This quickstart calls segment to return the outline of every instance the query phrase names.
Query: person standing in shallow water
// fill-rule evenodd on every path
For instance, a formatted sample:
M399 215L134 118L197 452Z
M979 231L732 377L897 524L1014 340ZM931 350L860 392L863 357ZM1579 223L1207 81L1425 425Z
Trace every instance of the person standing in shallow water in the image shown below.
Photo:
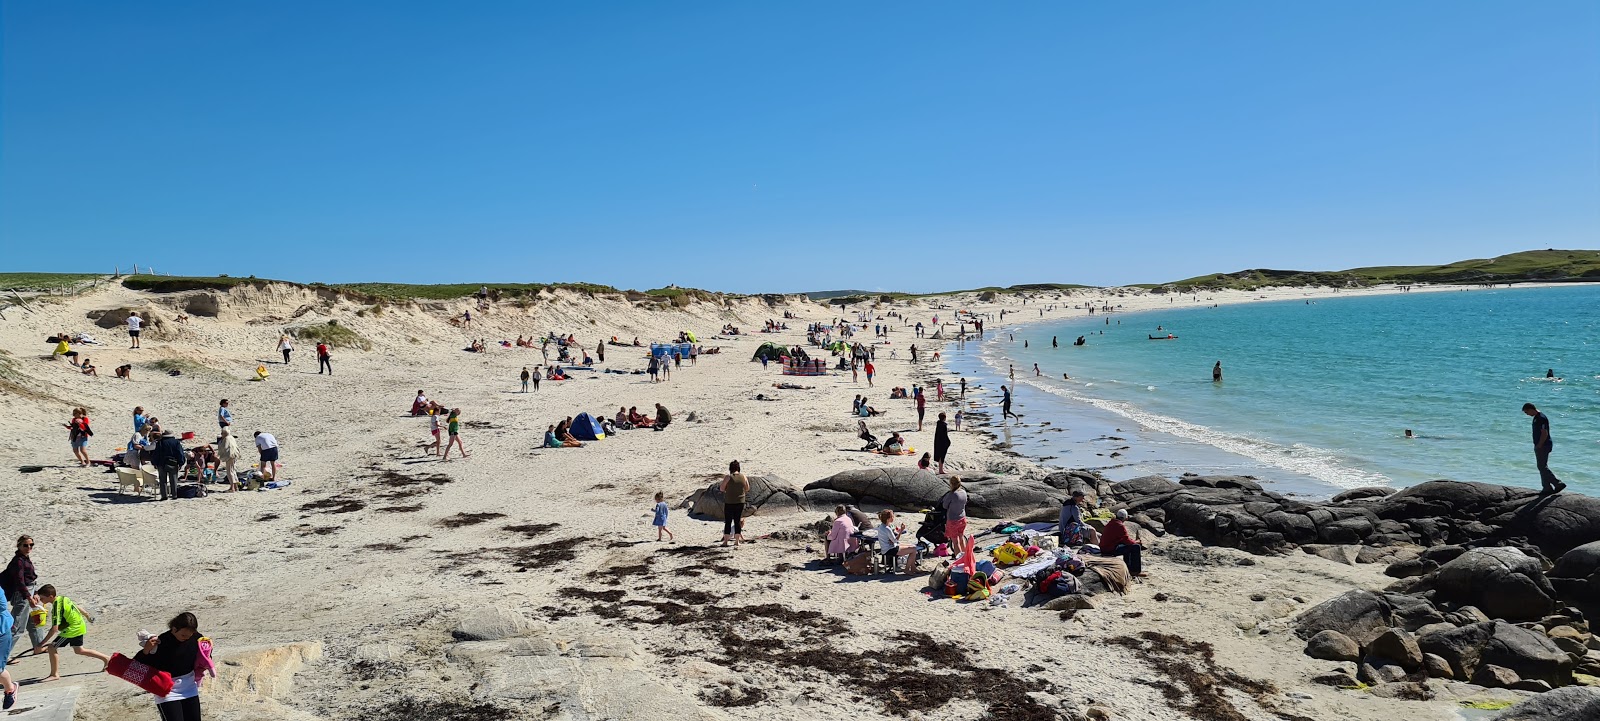
M1525 403L1522 409L1524 413L1532 418L1532 432L1536 466L1539 472L1543 493L1555 493L1564 489L1567 485L1558 479L1548 467L1548 459L1553 446L1548 418L1531 403Z
M1214 382L1220 382L1222 379L1222 367L1219 359L1215 364L1212 370L1212 377Z

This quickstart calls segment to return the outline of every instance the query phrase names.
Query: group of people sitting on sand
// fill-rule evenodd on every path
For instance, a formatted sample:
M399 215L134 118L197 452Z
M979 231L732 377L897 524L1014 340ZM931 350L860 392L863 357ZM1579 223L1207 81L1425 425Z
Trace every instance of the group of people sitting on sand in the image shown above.
M97 368L87 356L79 358L79 353L72 348L72 342L93 344L98 343L93 338L83 334L70 335L64 332L60 332L46 340L55 344L51 357L52 360L66 359L70 364L79 368L83 375L98 376ZM131 364L125 364L114 369L116 377L126 380L131 380Z
M640 413L636 407L625 408L619 407L614 419L597 416L601 434L609 436L625 430L650 428L659 431L665 429L672 421L671 412L658 402L654 418ZM575 421L574 417L568 417L555 424L548 426L543 443L543 448L581 448L585 444L571 432ZM590 423L597 422L589 419Z
M722 335L729 335L733 336L740 335L740 331L739 328L731 324L725 324L720 331Z

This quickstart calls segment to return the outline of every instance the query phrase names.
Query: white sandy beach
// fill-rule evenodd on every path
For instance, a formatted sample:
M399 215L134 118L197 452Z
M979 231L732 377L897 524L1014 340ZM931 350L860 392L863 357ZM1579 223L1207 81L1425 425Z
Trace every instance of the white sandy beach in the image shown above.
M808 567L822 555L816 541L766 538L737 550L714 548L721 524L692 520L676 505L738 459L750 474L774 474L799 486L843 470L916 461L858 453L849 396L864 392L887 413L873 427L903 430L915 448L932 448L933 414L957 406L930 402L927 430L916 432L912 402L888 400L888 388L934 378L938 365L909 363L910 328L895 329L898 361L878 352L876 389L843 374L787 379L749 359L763 341L805 345L804 324L841 318L840 309L791 296L672 307L559 291L525 308L506 302L480 313L469 300L371 308L304 289L277 285L216 293L218 314L175 323L177 298L111 287L79 296L36 299L35 312L7 311L0 338L10 362L0 423L0 491L7 500L0 536L33 535L40 580L98 613L87 645L132 655L138 629L159 630L175 612L193 610L227 662L203 694L209 717L227 719L606 718L977 719L994 700L977 692L997 668L1061 718L1096 706L1118 719L1198 718L1161 691L1167 672L1108 640L1157 630L1212 645L1218 665L1272 686L1263 693L1224 692L1243 719L1449 719L1454 699L1408 701L1314 684L1309 678L1338 665L1308 658L1287 625L1296 612L1347 589L1386 586L1381 565L1346 566L1312 556L1259 557L1176 538L1149 539L1148 580L1065 621L1050 611L928 600L922 576L863 581ZM220 398L230 398L245 445L254 429L273 432L282 444L288 488L161 503L118 496L114 475L74 466L62 427L74 405L89 407L96 431L90 455L107 459L131 434L131 409L142 405L170 428L210 439ZM683 329L721 350L653 385L646 376L584 373L519 394L517 373L541 360L538 349L492 347L482 355L462 352L469 340L573 333L587 349L608 338L668 341ZM904 662L908 675L949 690L955 701L929 706L915 693L869 693L862 678L824 664L774 662L778 649L824 648L841 658L917 648L908 631L960 650L966 661ZM582 412L611 417L621 405L648 411L659 401L676 419L666 432L628 431L581 449L539 450L545 426ZM68 655L59 684L82 685L78 719L153 719L151 703L133 686L99 673L99 663ZM309 343L284 367L274 349L280 329L332 319L372 341L373 350L335 349L333 376L318 375ZM405 415L416 389L461 411L469 459L438 462L422 453L427 421ZM946 295L884 305L915 322L963 308L982 313L1015 309L1005 323L1039 321L1035 307L1003 295L996 303ZM990 447L989 438L971 429L955 435L952 471L1039 472L1033 463ZM1172 297L1132 290L1037 294L1059 307L1044 320L1084 313L1073 305L1104 300L1126 312L1168 306ZM87 313L125 307L149 310L164 321L131 351L121 330L96 328ZM90 331L105 345L76 347L100 368L98 379L48 358L47 335ZM1200 301L1226 304L1329 296L1333 290L1297 289L1203 293ZM750 517L747 536L799 529L824 517L820 512ZM458 624L489 615L515 631L513 640L457 640ZM650 523L651 495L659 489L673 505L674 544L657 544ZM608 346L604 368L643 369L642 351ZM759 659L728 653L728 634L770 642ZM27 657L10 668L23 683L45 676L45 660ZM192 361L197 368L174 378L149 366L159 358ZM782 334L754 332L787 310L798 316ZM470 307L475 319L469 332L445 322ZM132 383L110 377L123 362L135 364ZM736 338L712 337L727 322L746 331ZM270 380L252 381L258 363L271 370ZM816 388L773 390L782 379Z

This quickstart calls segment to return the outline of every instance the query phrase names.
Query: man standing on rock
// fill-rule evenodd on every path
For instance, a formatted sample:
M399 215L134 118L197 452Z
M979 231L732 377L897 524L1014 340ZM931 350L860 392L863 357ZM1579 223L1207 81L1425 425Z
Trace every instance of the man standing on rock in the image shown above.
M1533 403L1524 403L1523 412L1532 418L1532 433L1536 466L1539 471L1543 493L1558 493L1567 486L1558 479L1548 467L1548 458L1553 446L1548 419L1546 415L1539 411Z

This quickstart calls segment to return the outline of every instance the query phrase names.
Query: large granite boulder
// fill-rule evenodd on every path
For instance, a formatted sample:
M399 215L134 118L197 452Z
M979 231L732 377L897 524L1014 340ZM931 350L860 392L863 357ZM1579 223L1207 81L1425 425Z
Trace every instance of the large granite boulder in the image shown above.
M1525 537L1550 557L1558 557L1576 547L1600 540L1600 499L1578 494L1563 493L1555 496L1537 496L1508 503L1499 508L1500 513L1484 520L1491 525L1502 527L1507 535Z
M1503 667L1512 671L1521 679L1538 679L1557 687L1570 684L1574 660L1542 634L1501 621L1489 621L1424 635L1418 639L1419 648L1425 653L1434 654L1447 661L1456 679L1472 679L1484 664Z
M1537 495L1537 491L1484 483L1437 480L1412 486L1385 497L1371 506L1380 518L1408 521L1414 519L1445 518L1466 518L1481 519L1510 501L1528 499Z
M936 506L948 490L946 478L912 467L892 467L850 470L807 484L804 497L814 505L822 506L841 498L838 494L848 495L852 503L866 507L880 506L907 509L926 508ZM978 474L961 478L968 493L967 514L972 517L993 519L1014 518L1042 508L1057 509L1070 497L1070 481L1065 489L1035 479Z
M1600 603L1600 541L1595 541L1577 547L1561 555L1549 575L1552 584L1562 597L1589 603Z
M1351 590L1321 603L1302 613L1294 621L1295 631L1298 636L1308 640L1325 629L1336 631L1364 646L1389 629L1392 619L1391 609L1387 600L1378 594L1363 590Z
M1324 630L1316 633L1308 640L1305 652L1310 657L1323 660L1343 662L1353 662L1359 660L1361 652L1360 645L1346 635L1334 630Z
M774 475L748 476L750 484L743 516L750 516L758 514L771 515L807 510L811 507L807 498L797 491L792 484ZM720 489L721 479L713 481L707 488L695 491L685 502L691 515L725 521L723 509L724 497Z
M1554 690L1526 698L1494 717L1494 721L1593 721L1600 718L1600 688L1574 686Z
M1544 573L1539 561L1513 547L1473 548L1423 577L1399 582L1406 587L1394 589L1409 593L1426 592L1437 602L1453 606L1468 605L1476 606L1491 617L1515 620L1537 620L1555 610L1555 591Z

